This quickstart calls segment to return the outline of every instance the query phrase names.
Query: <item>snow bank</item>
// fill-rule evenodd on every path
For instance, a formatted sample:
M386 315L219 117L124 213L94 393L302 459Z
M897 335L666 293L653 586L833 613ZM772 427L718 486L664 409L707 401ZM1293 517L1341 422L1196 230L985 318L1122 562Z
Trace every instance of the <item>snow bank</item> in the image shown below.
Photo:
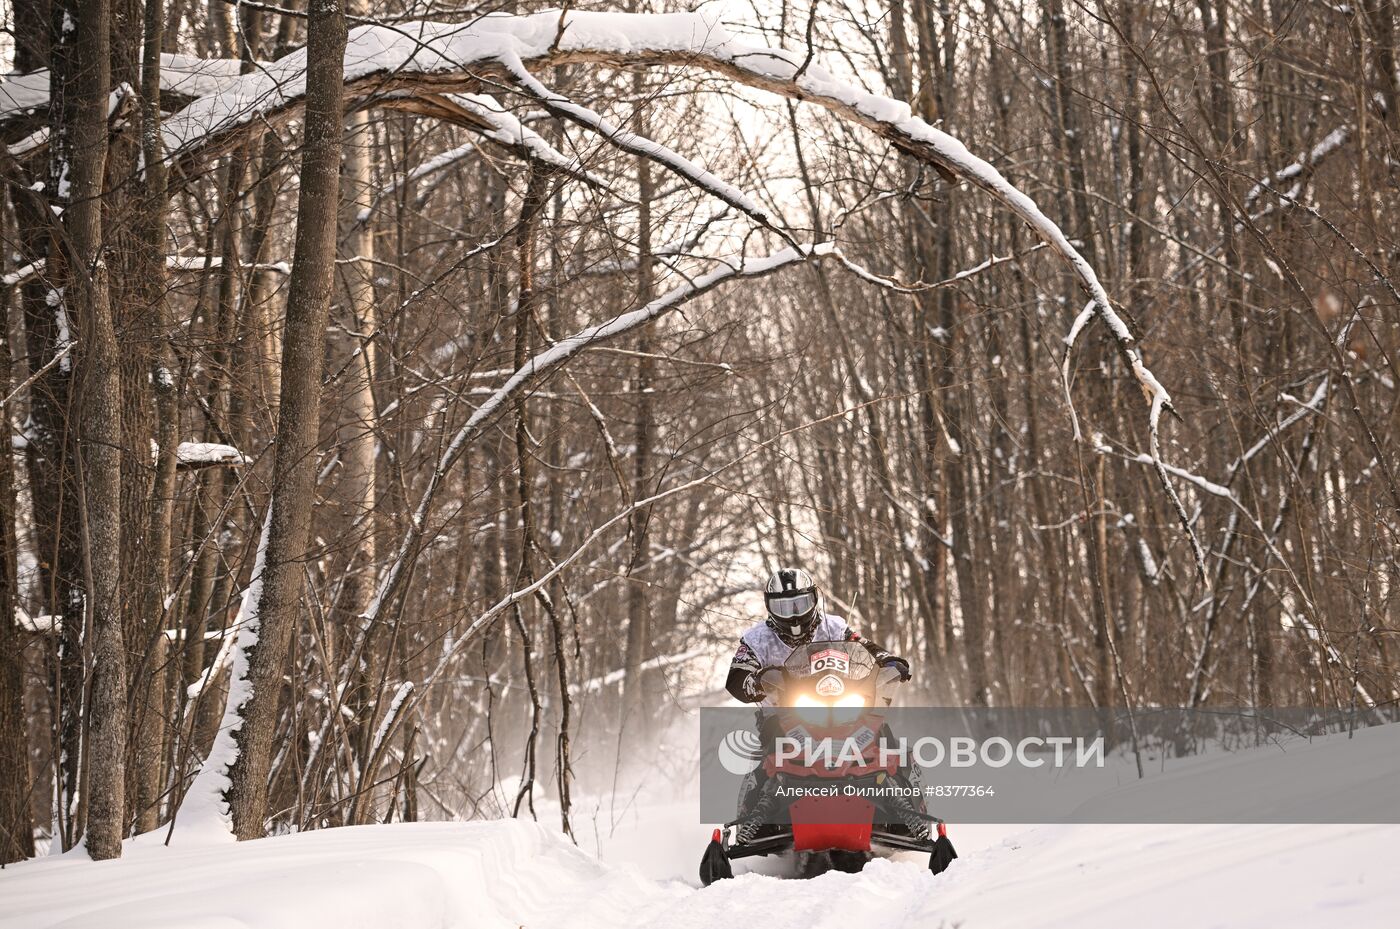
M544 826L521 821L352 827L191 851L129 843L125 858L98 864L73 856L35 860L0 872L0 929L236 929L618 929L622 927L729 929L761 913L764 929L930 928L959 925L971 929L1026 929L1131 925L1145 929L1216 926L1273 929L1281 925L1376 927L1391 925L1400 897L1393 875L1400 860L1400 828L1369 826L982 827L955 830L963 857L937 878L915 854L873 862L857 875L831 873L805 882L750 873L703 890L694 887L694 867L707 836L687 805L638 809L597 841L611 860L604 864Z
M35 860L0 873L0 929L92 929L175 927L182 929L359 929L513 928L521 927L608 925L644 918L646 909L686 892L649 884L633 871L606 868L543 826L515 820L464 824L435 823L342 828L196 850L165 848L154 835L128 844L124 858L98 866L73 856ZM591 901L593 910L578 910L581 901Z

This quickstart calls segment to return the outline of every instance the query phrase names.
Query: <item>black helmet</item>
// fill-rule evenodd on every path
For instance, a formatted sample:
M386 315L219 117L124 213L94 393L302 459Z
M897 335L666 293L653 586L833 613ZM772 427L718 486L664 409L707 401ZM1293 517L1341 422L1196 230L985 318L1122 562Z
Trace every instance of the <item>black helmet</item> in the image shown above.
M765 588L765 600L767 611L767 624L786 645L795 646L807 642L820 621L819 592L812 577L804 570L796 568L779 568L770 577Z

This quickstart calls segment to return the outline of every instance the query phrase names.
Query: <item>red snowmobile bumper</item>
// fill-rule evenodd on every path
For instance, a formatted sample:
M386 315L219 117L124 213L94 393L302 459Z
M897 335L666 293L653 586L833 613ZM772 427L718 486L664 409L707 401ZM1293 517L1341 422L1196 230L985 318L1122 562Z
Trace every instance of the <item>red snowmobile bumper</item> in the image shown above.
M867 852L871 850L872 821L876 807L867 800L857 797L804 797L793 802L789 808L793 839L793 848L797 851L813 851L838 850Z

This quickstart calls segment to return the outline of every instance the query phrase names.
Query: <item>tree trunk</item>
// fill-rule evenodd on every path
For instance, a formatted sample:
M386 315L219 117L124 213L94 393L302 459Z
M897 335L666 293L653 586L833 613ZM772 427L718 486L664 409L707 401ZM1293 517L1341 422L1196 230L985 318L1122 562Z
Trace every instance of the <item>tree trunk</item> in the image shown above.
M346 248L350 263L344 266L346 294L355 338L347 388L346 435L341 448L341 523L352 532L352 548L346 562L346 578L337 609L335 629L349 640L358 640L357 684L351 687L346 699L357 718L356 750L360 755L359 793L352 807L352 819L357 822L370 822L374 814L373 789L369 781L375 759L369 758L386 680L387 656L380 627L385 625L383 617L376 617L371 628L361 629L375 591L375 542L377 417L374 388L377 313L374 280L375 240L368 222L358 220L359 214L372 206L374 195L370 151L374 143L368 112L361 110L347 117L343 198L349 223ZM352 0L350 7L357 13L367 12L363 1Z
M642 667L651 648L650 607L647 583L636 574L643 572L649 553L649 528L651 509L647 507L634 511L629 518L631 545L627 574L626 600L628 617L624 666L622 727L637 737L643 737L650 714L643 708L647 696ZM649 332L644 329L636 342L638 355L634 385L635 406L634 459L631 493L634 502L649 496L650 455L654 429L652 395L653 365ZM639 206L638 211L638 277L636 301L640 307L653 299L651 202L654 194L650 163L644 159L638 159ZM633 82L639 96L643 86L639 75Z
M160 142L160 58L164 26L163 0L146 0L141 79L141 143L146 185L139 220L140 239L135 263L143 317L137 336L148 346L137 378L151 384L157 457L149 482L141 481L135 492L146 495L143 558L135 571L134 610L142 640L133 644L141 657L131 676L132 688L140 688L146 699L134 702L139 716L133 727L134 810L138 832L150 831L158 825L164 779L162 764L170 714L167 667L171 652L163 633L171 549L179 425L176 365L169 342L171 322L166 300L165 257L167 178L163 147ZM126 447L135 446L135 456L144 452L144 437L127 437ZM135 394L144 403L148 395L144 388Z
M232 767L229 803L235 835L240 839L260 837L264 830L273 736L286 652L297 618L314 496L324 338L334 274L340 161L343 133L343 61L346 39L344 11L340 0L313 0L309 6L308 85L295 249L286 314L279 414L269 530L261 595L255 611L256 643L250 654L248 675L252 690L242 710L243 724L237 735L238 756Z
M6 447L0 450L0 865L34 855L33 830L30 807L30 779L27 731L24 713L24 671L21 632L16 623L17 589L14 465L13 449ZM12 354L7 325L0 326L0 395L8 396L11 389L11 368ZM0 304L0 322L7 320L10 294L6 292L4 304ZM8 407L0 407L0 421L9 427L10 417Z
M110 11L107 0L76 4L58 14L75 23L77 37L72 56L55 56L54 80L68 83L62 120L72 139L68 165L69 203L62 216L67 243L65 288L62 299L69 318L75 321L80 344L74 364L78 425L77 466L81 485L78 514L83 532L87 597L85 623L91 634L92 668L87 712L88 750L86 849L94 859L118 858L125 829L125 786L127 726L127 686L121 603L121 479L122 417L119 359L103 245L103 184L107 151L107 113L109 86L108 34ZM80 620L76 611L65 616L65 627Z

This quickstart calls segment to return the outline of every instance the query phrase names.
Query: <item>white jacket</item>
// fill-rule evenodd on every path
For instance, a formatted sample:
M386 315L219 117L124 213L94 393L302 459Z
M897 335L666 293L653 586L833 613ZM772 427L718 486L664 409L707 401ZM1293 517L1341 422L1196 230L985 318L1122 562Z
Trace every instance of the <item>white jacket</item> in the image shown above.
M761 667L783 665L796 649L785 644L774 630L765 622L759 622L742 634L740 645L735 655L732 665L756 670ZM824 613L812 635L811 642L846 641L849 629L847 621L839 615Z

